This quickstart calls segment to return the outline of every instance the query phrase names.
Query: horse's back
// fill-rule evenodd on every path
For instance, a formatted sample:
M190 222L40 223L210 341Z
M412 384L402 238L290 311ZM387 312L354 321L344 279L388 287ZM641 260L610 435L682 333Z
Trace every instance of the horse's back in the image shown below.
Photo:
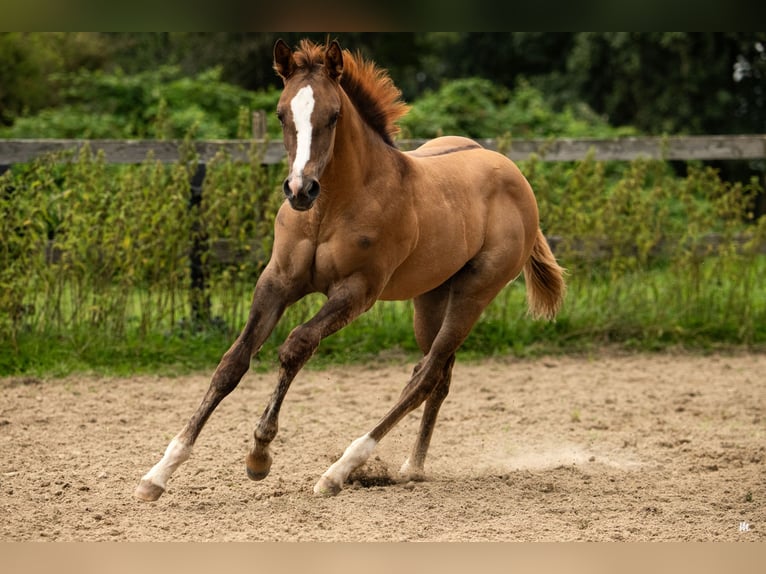
M445 155L465 151L476 149L484 149L482 146L473 140L462 136L443 136L428 141L414 150L405 153L411 157L416 158L421 158Z
M503 154L486 148L470 138L459 136L443 136L428 141L414 150L405 153L414 168L414 175L409 183L418 188L428 188L435 182L450 182L450 186L441 186L442 191L455 195L464 194L465 200L475 205L478 200L488 205L497 201L504 203L509 200L522 211L529 214L533 219L537 219L537 206L531 186L513 161Z

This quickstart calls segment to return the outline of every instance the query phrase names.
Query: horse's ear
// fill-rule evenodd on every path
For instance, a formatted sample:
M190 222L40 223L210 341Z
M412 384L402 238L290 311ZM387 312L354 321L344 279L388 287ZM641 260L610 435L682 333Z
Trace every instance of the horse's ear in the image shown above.
M343 57L341 47L337 40L333 40L325 52L324 58L325 62L325 68L329 77L333 80L338 80L343 72Z
M278 39L274 47L273 53L274 57L274 69L283 80L287 80L294 72L296 67L295 61L291 50L287 44L282 39Z

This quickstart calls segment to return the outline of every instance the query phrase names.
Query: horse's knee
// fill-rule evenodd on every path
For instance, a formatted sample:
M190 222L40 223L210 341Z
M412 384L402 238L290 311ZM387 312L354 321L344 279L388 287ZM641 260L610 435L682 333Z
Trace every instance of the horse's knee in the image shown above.
M441 399L445 398L448 395L450 388L452 372L452 368L454 363L454 355L446 364L441 374L439 382L433 392L433 394Z

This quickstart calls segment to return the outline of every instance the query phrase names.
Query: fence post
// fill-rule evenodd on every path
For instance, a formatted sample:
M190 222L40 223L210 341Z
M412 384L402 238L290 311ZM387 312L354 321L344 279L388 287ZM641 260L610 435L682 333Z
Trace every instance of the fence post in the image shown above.
M189 208L192 213L190 263L190 279L191 285L190 300L192 324L196 326L209 323L211 315L211 303L207 288L207 269L204 259L208 250L206 233L201 222L200 213L203 185L206 174L206 163L198 163L190 183L190 195Z
M252 114L252 135L253 139L258 140L263 140L266 135L266 112L263 110L255 110Z

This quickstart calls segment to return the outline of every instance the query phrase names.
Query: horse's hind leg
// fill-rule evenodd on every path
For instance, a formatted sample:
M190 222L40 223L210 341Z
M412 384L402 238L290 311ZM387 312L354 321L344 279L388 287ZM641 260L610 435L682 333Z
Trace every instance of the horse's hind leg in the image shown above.
M452 369L455 359L454 353L448 360L438 381L426 400L418 434L415 444L410 455L403 464L400 470L400 475L404 478L419 481L425 479L425 461L439 410L444 400L448 396L451 380Z
M173 438L160 461L156 464L143 476L134 492L137 498L147 501L157 500L165 490L167 481L179 466L189 458L193 445L207 420L217 406L238 384L249 367L252 356L257 352L280 318L286 306L279 289L274 283L265 278L266 272L256 287L248 320L245 327L235 342L222 358L213 376L209 387L200 405L180 433Z
M460 272L452 278L443 321L428 352L419 365L395 405L370 432L352 442L338 461L329 467L314 487L315 494L334 495L338 493L351 471L365 462L378 443L401 419L427 399L448 379L455 353L465 339L486 306L510 279L519 271L487 254L474 259ZM423 414L426 418L422 426L427 432L419 436L415 449L421 453L416 456L424 458L438 407L446 394L447 387L442 387L436 394L430 408Z
M454 355L448 361L440 378L426 401L416 442L410 455L405 461L400 470L400 476L413 480L421 480L425 478L424 465L426 456L439 410L449 391ZM420 296L414 300L414 330L416 339L425 357L430 350L431 346L443 323L450 291L448 282L435 290Z
M394 406L370 432L352 442L341 457L326 470L314 487L315 494L324 495L334 495L339 493L350 472L365 462L380 441L401 419L427 399L443 380L443 376L448 365L452 362L454 354L464 337L459 336L440 345L438 336L430 351L419 365ZM435 421L435 411L432 417Z

